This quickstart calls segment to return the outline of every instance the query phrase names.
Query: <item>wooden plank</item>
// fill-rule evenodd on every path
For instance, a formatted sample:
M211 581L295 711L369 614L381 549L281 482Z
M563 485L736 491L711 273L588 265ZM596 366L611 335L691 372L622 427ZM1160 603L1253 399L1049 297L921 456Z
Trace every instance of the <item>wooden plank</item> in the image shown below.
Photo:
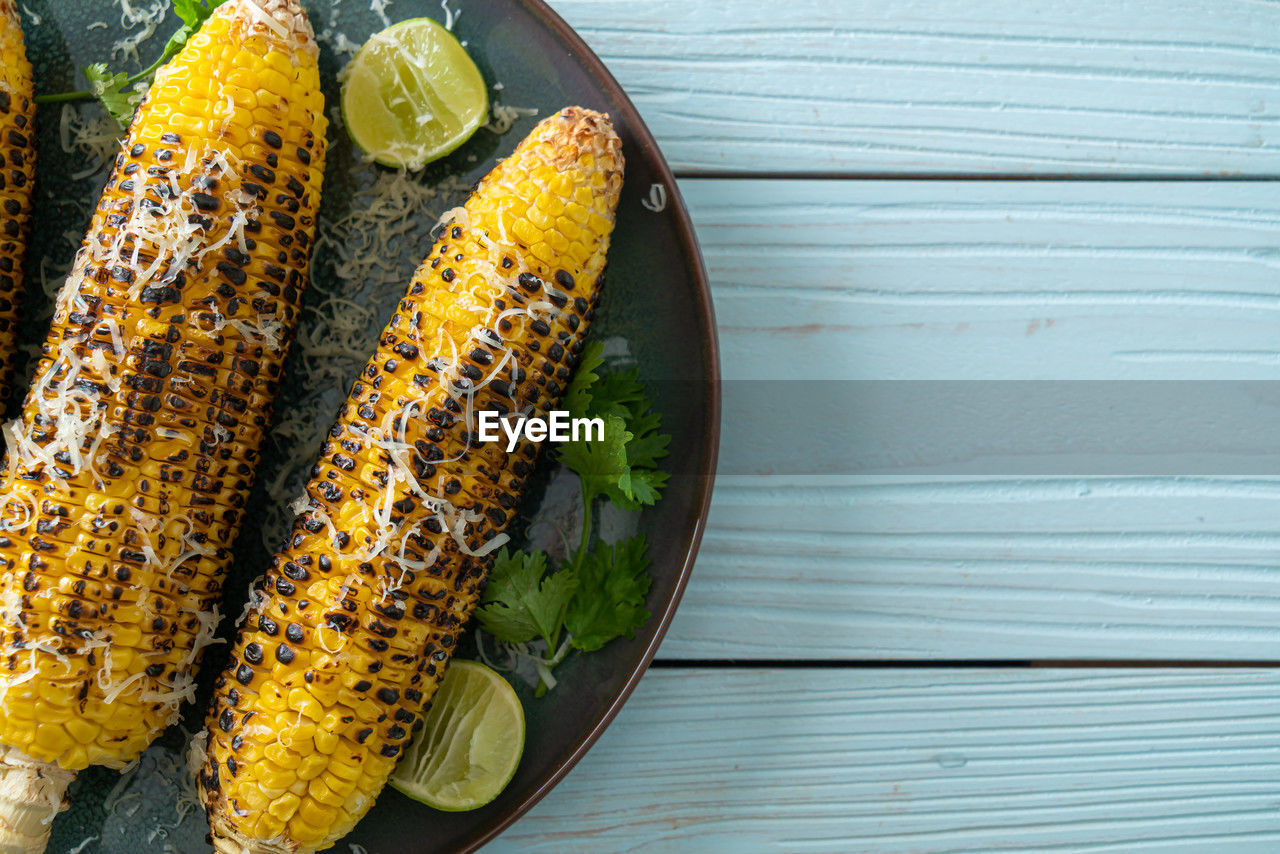
M681 182L712 280L726 379L819 379L1062 379L1273 379L1280 375L1280 290L1276 287L1280 240L1280 197L1264 183L690 180Z
M1280 683L1277 670L1192 671L1004 670L819 670L795 671L660 670L649 673L610 731L558 788L488 848L486 852L707 851L760 852L975 852L1058 848L1117 851L1275 851L1280 844L1280 711L1275 702Z
M792 182L684 181L714 283L726 378L722 475L698 566L660 656L681 659L873 658L877 659L1168 658L1280 660L1280 603L1275 556L1280 545L1280 479L1205 476L1082 477L1109 471L1061 468L1082 463L1038 453L1035 437L1019 434L977 451L959 435L911 458L897 455L921 425L867 422L855 411L805 423L788 403L797 380L818 377L837 390L842 380L1169 379L1273 379L1280 364L1275 258L1280 212L1266 187L1242 182L1210 185L964 182ZM1266 400L1246 401L1227 423L1229 436L1244 435L1243 461L1274 442L1244 428L1276 408ZM881 448L887 469L878 476L857 475L854 456ZM993 413L988 433L995 443L1017 421ZM965 476L938 474L968 463ZM1137 351L1163 358L1129 359ZM1082 415L1067 408L1064 424Z
M625 0L554 0L553 5L599 54L635 101L674 166L685 173L715 171L928 174L1280 175L1280 54L1273 37L1280 28L1280 6L1249 0L1173 0L1166 2L1093 0L1064 4L1051 0L910 0L903 2L804 0L735 0L707 5L665 0L638 4Z
M720 477L699 561L659 657L686 659L1217 659L1280 660L1280 602L1275 555L1280 547L1280 480L1214 478L948 478L813 476Z

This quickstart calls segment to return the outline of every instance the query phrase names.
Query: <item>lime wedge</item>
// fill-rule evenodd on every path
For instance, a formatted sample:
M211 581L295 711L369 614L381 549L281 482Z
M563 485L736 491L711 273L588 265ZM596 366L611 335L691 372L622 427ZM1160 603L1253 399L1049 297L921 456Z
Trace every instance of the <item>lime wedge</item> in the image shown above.
M341 93L342 116L349 135L358 147L381 165L416 169L457 149L485 122L488 112L487 89L479 70L455 37L435 21L423 17L400 22L370 37L347 65Z
M509 683L491 668L473 661L455 660L449 664L422 726L388 782L401 793L436 809L454 812L476 809L493 801L512 779L522 756L525 738L525 721L521 702Z

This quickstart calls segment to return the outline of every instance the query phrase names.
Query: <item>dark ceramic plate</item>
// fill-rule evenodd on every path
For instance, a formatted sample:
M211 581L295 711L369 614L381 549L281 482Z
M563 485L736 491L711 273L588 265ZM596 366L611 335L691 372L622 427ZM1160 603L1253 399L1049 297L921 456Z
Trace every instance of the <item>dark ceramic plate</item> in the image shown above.
M634 639L615 641L598 653L570 658L555 671L564 684L538 700L520 686L528 717L526 754L513 782L495 802L473 813L441 814L386 789L369 815L339 849L358 843L374 854L471 850L492 838L545 795L587 751L620 709L654 654L679 601L692 566L709 503L719 427L718 355L710 295L695 238L671 173L653 139L619 85L579 37L539 0L454 0L456 31L490 83L502 82L494 100L547 115L568 104L608 111L623 140L627 167L603 308L593 334L637 365L674 440L665 468L674 474L662 502L639 516L638 528L650 537L654 581L647 605L654 615ZM62 853L94 835L102 837L84 846L84 853L161 851L166 843L181 852L206 850L202 817L173 812L181 787L174 778L186 735L175 729L147 754L140 770L127 779L99 767L82 774L72 790L73 808L57 819L50 851ZM59 137L60 108L44 106L40 115L40 181L31 263L53 282L71 255L104 176L83 151L64 152ZM138 30L121 27L119 4L103 0L25 0L23 18L41 93L78 88L77 68L109 57L113 42ZM369 347L413 267L430 245L424 229L455 200L442 199L400 246L402 274L391 289L340 281L322 244L315 261L315 292L328 288L373 309ZM322 64L330 106L337 103L336 75L349 56L334 49L340 34L357 46L384 24L365 2L306 1L314 26L322 35ZM343 132L335 131L326 178L323 219L335 223L365 201L360 194L378 171L360 162ZM426 185L450 175L474 181L508 153L538 119L524 116L504 135L482 129L468 144L419 178ZM239 614L247 579L262 571L267 554L262 531L251 528L242 533L225 612ZM278 436L264 462L263 482L288 469L308 467L316 449L303 440ZM554 477L531 495L524 517L571 523L571 502L557 502ZM281 410L317 406L326 427L338 400L299 383L286 391ZM390 8L395 20L421 16L444 19L438 0L397 0ZM144 63L154 57L175 25L169 20L138 50ZM660 213L643 206L653 184L665 186L669 203ZM34 285L27 306L31 318L44 317L49 301ZM272 503L259 485L249 517L267 517ZM217 646L206 657L205 680L222 665ZM185 728L196 729L202 712L203 704L184 713ZM32 322L27 332L30 342L43 337L43 323Z

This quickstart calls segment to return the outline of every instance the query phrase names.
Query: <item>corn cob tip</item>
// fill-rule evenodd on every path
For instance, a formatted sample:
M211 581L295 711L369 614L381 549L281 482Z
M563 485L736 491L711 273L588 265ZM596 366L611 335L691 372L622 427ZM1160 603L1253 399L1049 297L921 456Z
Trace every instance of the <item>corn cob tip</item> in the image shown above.
M307 45L313 53L318 51L313 31L308 18L299 0L229 0L218 9L219 13L231 18L240 18L255 22L273 31L277 36Z
M76 775L54 764L36 760L11 747L3 746L0 750L0 854L41 854L46 848L54 816L67 806L66 790Z
M608 114L576 106L570 106L544 121L533 133L543 135L546 140L559 142L551 163L559 169L563 169L578 158L580 151L585 148L593 149L602 145L616 160L616 170L610 170L609 177L621 174L623 167L621 143Z

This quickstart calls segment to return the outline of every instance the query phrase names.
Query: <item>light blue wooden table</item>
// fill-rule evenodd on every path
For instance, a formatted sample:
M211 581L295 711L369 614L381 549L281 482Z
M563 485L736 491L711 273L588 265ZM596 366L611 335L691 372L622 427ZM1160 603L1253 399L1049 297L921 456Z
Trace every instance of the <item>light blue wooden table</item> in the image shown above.
M886 457L870 469L849 465L848 448L888 447L913 425L790 429L786 417L752 395L749 380L1273 380L1280 376L1280 3L1257 0L661 0L553 0L630 92L676 170L710 269L726 370L725 453L706 539L687 596L655 666L600 743L549 797L489 848L491 852L919 852L1007 850L1280 851L1280 666L1280 559L1280 477L1276 471L1125 473L1076 471L1013 437L985 454L948 445L935 460ZM1005 415L989 413L996 438Z

